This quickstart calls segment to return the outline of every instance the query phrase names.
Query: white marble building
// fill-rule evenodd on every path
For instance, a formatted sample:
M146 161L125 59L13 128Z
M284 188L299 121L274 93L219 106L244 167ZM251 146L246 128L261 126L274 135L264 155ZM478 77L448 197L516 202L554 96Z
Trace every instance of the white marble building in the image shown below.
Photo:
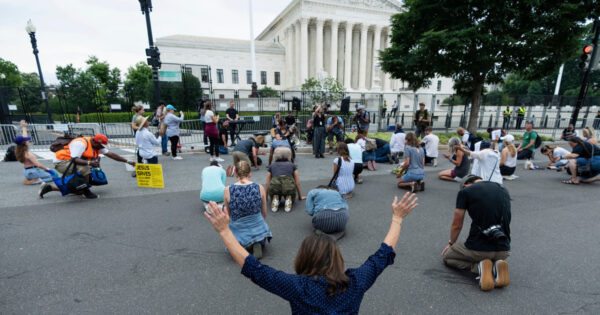
M393 0L292 0L290 4L259 34L255 41L256 53L256 78L259 88L267 86L280 90L299 90L304 80L310 77L316 77L321 70L338 79L349 92L396 92L406 90L406 85L381 71L377 59L378 51L389 46L389 20L392 15L402 10L401 2ZM213 89L250 89L251 81L247 79L251 70L250 51L250 42L246 40L235 40L182 35L175 35L156 39L164 63L197 64L210 65ZM452 80L448 78L434 78L430 87L417 91L419 93L453 94Z

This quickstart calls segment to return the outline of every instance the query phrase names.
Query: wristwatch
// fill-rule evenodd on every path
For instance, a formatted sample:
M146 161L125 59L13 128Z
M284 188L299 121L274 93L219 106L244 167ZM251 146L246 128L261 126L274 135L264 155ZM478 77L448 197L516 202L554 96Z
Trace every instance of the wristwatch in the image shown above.
M448 245L453 246L454 242L453 244L449 239Z

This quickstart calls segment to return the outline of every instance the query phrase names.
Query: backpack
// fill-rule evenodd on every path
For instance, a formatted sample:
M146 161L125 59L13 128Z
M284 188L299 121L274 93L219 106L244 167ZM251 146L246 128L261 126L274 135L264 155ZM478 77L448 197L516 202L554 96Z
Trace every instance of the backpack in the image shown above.
M12 145L8 147L6 152L5 154L4 161L6 162L13 161L17 161L15 153L15 148L17 147L14 145Z
M366 143L365 148L366 151L372 151L377 149L377 144L375 139L371 138L365 138Z
M81 135L64 134L64 136L59 137L51 143L50 148L51 152L57 152L61 150L66 146L74 139L83 136Z
M541 136L539 136L539 133L538 135L536 131L536 137L534 147L535 148L537 149L538 148L541 146L542 142Z
M468 139L470 144L469 149L470 151L474 151L475 149L475 143L482 141L483 139L482 137L469 133L469 135Z
M156 113L155 111L151 118L151 122L152 126L153 126L157 127L159 124L159 120L156 115Z

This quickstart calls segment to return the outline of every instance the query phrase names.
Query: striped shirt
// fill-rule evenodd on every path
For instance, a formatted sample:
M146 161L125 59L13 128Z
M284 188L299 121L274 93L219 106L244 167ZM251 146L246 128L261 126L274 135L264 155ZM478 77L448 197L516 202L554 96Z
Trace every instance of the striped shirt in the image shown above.
M355 185L353 177L354 163L351 159L350 161L342 160L341 166L336 181L336 183L339 193L344 194L349 193L353 191ZM339 157L334 159L333 163L337 166Z

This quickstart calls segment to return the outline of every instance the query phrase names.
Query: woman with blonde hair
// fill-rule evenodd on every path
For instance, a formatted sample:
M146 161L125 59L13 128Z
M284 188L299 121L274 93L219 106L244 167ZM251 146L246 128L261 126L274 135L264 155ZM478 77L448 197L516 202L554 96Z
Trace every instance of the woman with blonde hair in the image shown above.
M292 154L291 149L288 147L280 146L275 149L273 156L275 161L267 169L268 171L266 181L266 190L272 201L272 211L277 213L279 206L281 197L285 198L285 212L291 211L293 203L296 197L296 193L297 191L299 201L307 198L302 195L299 178L299 174L296 166L291 162Z
M262 258L262 250L266 243L273 237L269 227L265 221L267 213L266 208L266 193L263 186L250 181L251 175L251 169L249 163L242 160L237 163L235 167L235 175L238 181L234 184L227 186L224 191L224 207L232 221L229 224L229 228L241 246L252 252L254 256L258 259Z
M517 161L517 150L514 144L514 137L511 135L507 135L501 138L502 142L503 148L501 152L501 159L499 164L500 168L500 172L502 176L506 179L510 180L515 179L514 173L516 169Z
M583 135L584 141L593 144L598 144L596 137L594 128L590 126L586 126L588 127L583 128Z
M455 148L461 145L461 140L457 137L452 137L448 142L448 150L451 155L444 153L443 156L449 160L455 167L452 169L445 170L438 173L438 177L442 180L453 181L459 181L465 176L469 174L470 164L470 160L466 157L464 152Z
M405 142L405 151L404 155L405 157L404 162L397 177L401 177L397 184L398 188L407 188L411 190L411 192L420 191L424 191L424 184L423 180L425 175L424 168L424 164L425 156L423 148L420 147L416 134L412 132L406 133ZM403 176L404 170L406 172Z
M22 132L22 136L15 137L13 141L16 145L15 150L15 155L18 161L23 164L24 168L23 172L25 177L24 184L41 184L38 194L41 199L47 193L51 191L58 191L59 189L54 185L48 183L53 183L53 176L57 175L55 171L51 170L39 162L33 153L30 152L28 147L31 139L27 133L27 123L23 120L21 120Z

